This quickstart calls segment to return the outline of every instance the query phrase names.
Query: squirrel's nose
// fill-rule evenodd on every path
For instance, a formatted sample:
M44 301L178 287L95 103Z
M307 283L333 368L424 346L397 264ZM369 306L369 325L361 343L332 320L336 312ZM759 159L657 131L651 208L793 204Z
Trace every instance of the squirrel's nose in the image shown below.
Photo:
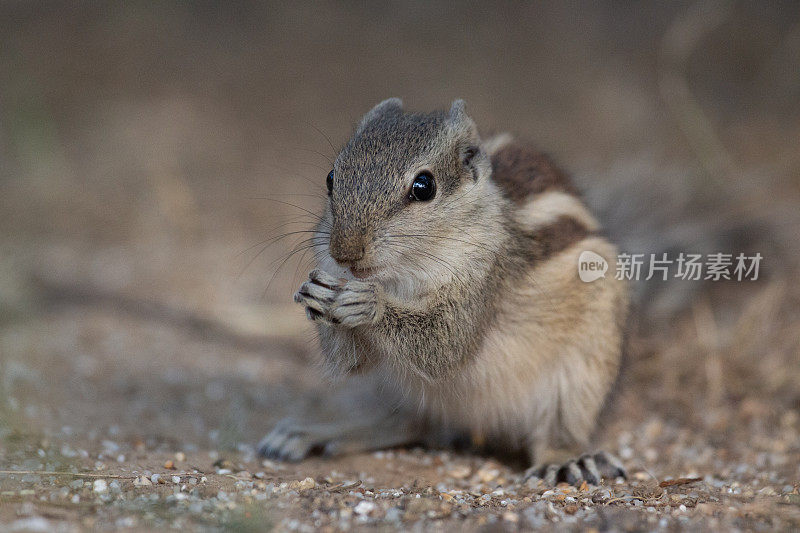
M339 264L345 266L353 264L363 259L365 252L365 245L363 236L359 235L345 235L340 232L333 231L331 235L330 248L331 257Z

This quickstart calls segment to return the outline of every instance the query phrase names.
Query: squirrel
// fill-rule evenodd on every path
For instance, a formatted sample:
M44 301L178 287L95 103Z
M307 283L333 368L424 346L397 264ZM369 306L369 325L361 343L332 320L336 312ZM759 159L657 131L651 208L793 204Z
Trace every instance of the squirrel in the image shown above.
M300 460L316 449L331 454L370 450L419 442L438 443L457 435L478 435L500 448L525 452L531 464L525 475L554 483L594 483L626 475L623 466L613 455L588 449L600 412L615 383L621 364L629 296L626 283L609 275L588 283L578 279L578 257L587 249L609 260L617 256L617 248L605 236L571 180L547 156L505 133L482 139L462 100L454 101L448 112L406 113L401 100L393 97L378 104L363 117L327 175L328 200L312 239L318 263L294 297L317 327L326 371L334 377L359 375L359 383L372 388L372 398L333 422L309 423L287 420L280 423L258 444L261 455L284 460Z

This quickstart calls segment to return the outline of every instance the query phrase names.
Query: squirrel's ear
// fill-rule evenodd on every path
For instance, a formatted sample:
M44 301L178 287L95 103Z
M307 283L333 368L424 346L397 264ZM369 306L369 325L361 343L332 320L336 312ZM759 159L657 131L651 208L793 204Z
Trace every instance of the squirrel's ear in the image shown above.
M457 99L452 102L449 114L450 119L457 122L469 118L466 113L466 104L465 100L461 99Z
M480 148L481 143L476 124L466 113L466 102L460 98L452 102L447 118L450 134L453 138L463 165L471 169L473 177L476 181L482 176L486 176L490 171L490 162Z
M403 103L401 99L396 97L394 97L382 101L375 106L367 113L362 118L358 126L359 130L363 128L369 123L381 116L388 113L393 113L402 112L403 107Z
M472 141L477 143L479 140L476 123L466 114L466 103L461 98L453 101L447 117L447 121L457 137L464 141Z
M465 133L468 135L477 134L477 128L473 120L466 114L466 102L462 99L454 100L448 113L447 122L458 131Z

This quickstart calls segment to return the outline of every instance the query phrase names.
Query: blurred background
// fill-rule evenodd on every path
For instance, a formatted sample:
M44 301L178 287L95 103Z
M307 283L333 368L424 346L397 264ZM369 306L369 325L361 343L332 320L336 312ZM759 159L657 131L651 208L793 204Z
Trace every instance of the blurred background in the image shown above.
M99 448L110 437L126 446L249 449L290 406L318 402L308 390L319 390L314 335L290 296L310 267L307 255L288 256L300 237L271 238L312 225L312 213L322 205L329 163L363 113L383 98L400 96L410 110L444 108L455 98L466 98L469 112L484 131L512 131L535 142L584 183L598 186L621 175L651 183L693 182L737 194L750 213L796 213L800 191L800 5L796 2L710 2L392 3L0 2L0 396L5 453L11 436L34 434L77 448ZM741 442L770 449L786 431L797 431L800 406L800 326L796 271L782 270L749 292L722 316L703 299L674 323L641 338L628 376L626 414L615 423L629 436L644 424L671 424L720 445L743 431ZM787 217L785 234L798 236Z

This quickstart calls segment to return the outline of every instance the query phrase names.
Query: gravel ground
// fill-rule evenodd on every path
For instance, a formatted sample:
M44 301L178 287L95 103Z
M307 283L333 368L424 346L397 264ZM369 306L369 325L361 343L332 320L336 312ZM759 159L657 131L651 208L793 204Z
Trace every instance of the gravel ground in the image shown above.
M250 453L206 451L168 453L133 447L105 437L100 453L53 442L40 442L34 457L9 466L41 473L3 475L3 529L12 530L66 531L76 529L219 527L255 531L271 527L290 531L345 530L375 526L472 531L487 526L513 530L528 528L548 530L576 529L663 530L789 530L800 527L800 498L797 481L787 482L786 469L797 472L796 452L793 465L787 452L740 450L736 461L685 461L681 472L692 478L658 481L649 470L634 470L631 481L616 480L600 486L550 487L520 481L518 472L489 459L418 450L388 451L334 461L311 460L297 466L255 460ZM659 439L679 438L680 430L649 424L639 430L659 437L639 439L633 447L621 447L635 454L652 452ZM688 447L684 454L700 457L724 456L728 450L708 447L698 450ZM787 432L798 442L797 421ZM656 473L670 468L653 461ZM621 438L633 441L633 434L625 433Z
M314 370L292 355L259 356L164 324L82 307L64 306L36 320L2 329L3 353L17 356L5 360L5 385L9 391L4 428L0 501L0 529L52 531L85 529L222 528L253 530L334 531L374 527L455 530L502 529L649 530L789 530L800 527L800 417L796 409L772 414L768 405L755 399L702 415L709 420L695 428L665 414L628 411L628 416L609 425L599 443L622 458L630 472L630 480L608 480L602 486L550 487L521 480L519 467L488 457L435 450L399 449L333 459L313 458L297 464L277 463L254 456L252 445L272 424L299 403L313 409L320 393ZM119 348L139 343L148 338L143 353L134 358L119 357ZM147 348L152 342L161 347L158 353Z

